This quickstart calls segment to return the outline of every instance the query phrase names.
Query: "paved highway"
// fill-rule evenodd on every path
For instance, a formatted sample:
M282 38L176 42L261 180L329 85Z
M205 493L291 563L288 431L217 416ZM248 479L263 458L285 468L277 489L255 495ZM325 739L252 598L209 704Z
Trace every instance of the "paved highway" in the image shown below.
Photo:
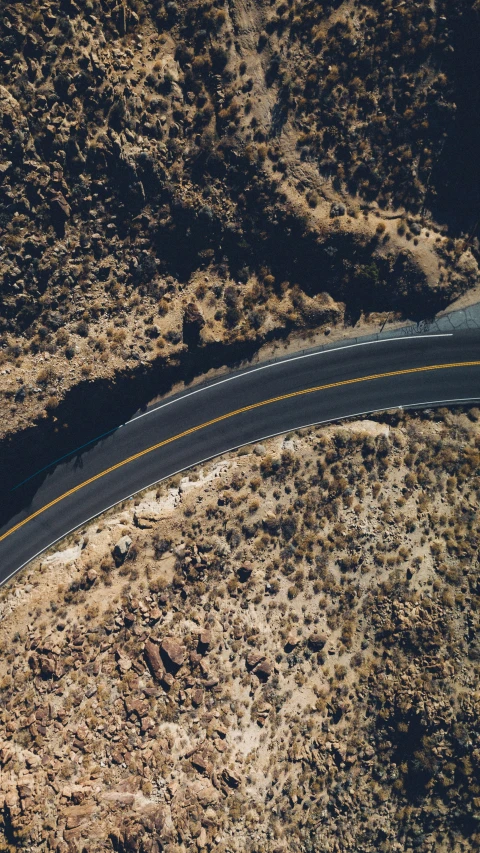
M480 331L464 330L446 334L433 334L359 343L321 352L291 356L274 363L237 372L205 387L194 389L155 404L91 446L73 454L41 476L34 498L0 530L0 584L7 580L45 549L108 508L160 480L234 448L301 427L396 407L427 407L440 404L465 403L480 400ZM9 495L4 493L2 499L8 503Z

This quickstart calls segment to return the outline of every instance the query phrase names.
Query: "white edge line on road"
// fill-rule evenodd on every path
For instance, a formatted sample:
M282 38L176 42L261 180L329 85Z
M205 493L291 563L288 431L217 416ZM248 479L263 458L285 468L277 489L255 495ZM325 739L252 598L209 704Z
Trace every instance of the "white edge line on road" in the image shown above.
M428 338L440 338L453 336L453 333L437 333L439 334L421 335L413 335L395 338L388 338L371 341L365 341L324 350L291 356L266 364L251 369L247 368L242 372L224 378L217 381L183 394L180 396L162 403L155 407L141 414L134 417L120 426L119 428L129 425L140 419L159 411L163 408L184 400L191 396L211 389L228 382L240 379L257 372L277 367L295 361L310 358L353 348L375 344L389 343L393 342L415 340L420 340Z
M179 392L179 396L167 400L154 407L111 429L68 453L44 467L18 484L15 488L22 486L38 474L51 468L63 461L76 455L90 445L109 437L120 429L129 425L140 419L155 413L164 408L184 400L193 395L209 390L226 382L243 378L248 375L295 361L361 346L402 340L413 340L429 338L437 338L453 336L453 333L440 333L427 335L414 335L370 341L363 341L343 346L281 358L275 361L253 368L246 368L241 372L226 377L217 381L213 381L207 385L185 392Z
M383 408L345 415L294 427L274 433L255 439L244 444L236 444L230 448L217 453L170 473L166 477L160 478L106 507L75 526L40 550L0 582L0 588L32 561L80 528L124 502L131 499L136 495L196 466L204 464L217 457L222 456L249 444L261 442L280 435L295 431L314 427L349 419L361 417L384 411L390 411L408 409L426 408L430 406L457 405L464 403L471 403L480 401L480 396L450 400L433 401L398 405L393 407Z

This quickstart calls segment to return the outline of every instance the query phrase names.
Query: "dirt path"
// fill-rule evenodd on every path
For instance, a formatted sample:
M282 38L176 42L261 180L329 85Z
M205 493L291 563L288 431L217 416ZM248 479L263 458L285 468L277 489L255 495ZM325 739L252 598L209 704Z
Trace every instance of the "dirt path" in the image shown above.
M265 77L264 56L258 49L259 38L265 23L260 9L256 3L251 0L242 0L236 3L229 2L229 13L231 25L234 35L238 65L243 61L246 65L246 70L243 76L246 81L249 77L253 84L251 92L252 114L265 134L269 133L271 122L271 117L275 102L275 90L266 86Z

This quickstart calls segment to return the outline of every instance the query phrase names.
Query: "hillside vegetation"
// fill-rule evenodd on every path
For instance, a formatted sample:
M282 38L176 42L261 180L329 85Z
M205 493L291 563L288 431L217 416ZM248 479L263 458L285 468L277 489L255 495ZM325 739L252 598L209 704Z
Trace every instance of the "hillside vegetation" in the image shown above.
M3 434L45 414L53 420L58 402L73 384L133 370L139 364L162 364L180 352L219 343L266 340L296 330L321 332L376 311L421 318L430 315L476 284L479 243L476 229L480 183L478 161L479 3L420 0L416 2L273 2L245 0L192 0L188 2L125 0L32 0L28 3L3 2L0 26L0 389L4 402Z

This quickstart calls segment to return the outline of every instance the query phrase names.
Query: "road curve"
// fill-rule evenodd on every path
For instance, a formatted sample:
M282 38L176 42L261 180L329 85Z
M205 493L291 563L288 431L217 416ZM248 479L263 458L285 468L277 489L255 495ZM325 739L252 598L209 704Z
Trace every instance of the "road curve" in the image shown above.
M274 363L233 373L212 384L168 398L140 413L106 437L53 466L39 477L37 490L26 506L0 529L0 585L6 581L44 550L100 513L156 482L234 448L301 427L397 407L426 407L443 404L466 403L480 400L480 331L462 330L450 334L414 336L360 343L319 352L287 357ZM2 499L8 508L9 494L3 494Z

